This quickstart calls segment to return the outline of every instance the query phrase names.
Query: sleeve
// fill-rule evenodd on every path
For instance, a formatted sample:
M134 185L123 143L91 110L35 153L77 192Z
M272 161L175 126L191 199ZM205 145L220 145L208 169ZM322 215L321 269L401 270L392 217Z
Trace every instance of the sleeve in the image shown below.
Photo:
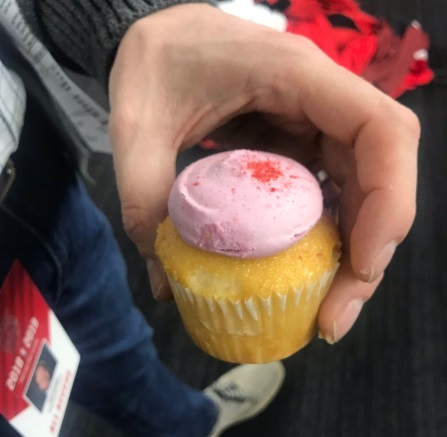
M194 3L208 3L212 4L212 0L16 0L25 18L36 34L60 62L70 65L74 63L106 87L110 71L119 43L127 30L138 19L157 11L179 4Z

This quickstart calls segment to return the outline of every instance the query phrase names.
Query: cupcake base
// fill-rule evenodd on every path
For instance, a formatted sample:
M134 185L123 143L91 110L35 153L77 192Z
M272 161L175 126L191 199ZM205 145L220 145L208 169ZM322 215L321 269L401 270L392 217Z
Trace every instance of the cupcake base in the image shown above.
M193 341L205 352L219 359L234 363L267 363L288 357L306 345L315 334L318 309L329 288L338 266L336 263L333 269L326 271L314 282L309 281L299 289L293 288L285 292L273 292L267 297L260 297L253 293L250 297L238 300L197 294L182 286L172 278L168 277L175 299L186 329Z

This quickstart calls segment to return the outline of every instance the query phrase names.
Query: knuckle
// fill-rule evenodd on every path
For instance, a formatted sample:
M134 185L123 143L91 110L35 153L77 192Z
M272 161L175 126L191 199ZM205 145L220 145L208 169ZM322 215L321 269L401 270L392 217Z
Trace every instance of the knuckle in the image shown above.
M122 207L122 220L124 228L127 234L133 239L138 236L142 227L142 223L141 216L138 209L129 207Z
M409 205L408 209L407 214L406 226L408 230L409 231L413 224L416 218L417 211L415 202L413 202Z
M399 112L399 121L407 127L413 135L419 138L421 133L421 127L419 119L415 112L409 108L401 105Z
M405 209L401 215L400 224L402 230L401 234L398 239L398 243L402 242L406 237L410 231L416 218L417 211L415 202L412 202L407 205Z
M132 205L123 204L121 208L122 220L123 226L126 233L132 241L136 244L141 255L145 257L153 255L152 251L149 250L147 242L149 234L146 228L146 215L143 209Z
M138 118L132 109L129 105L121 105L119 109L113 109L111 112L109 126L109 130L111 138L119 144L124 144L129 142L127 136L130 134L137 132L138 124Z

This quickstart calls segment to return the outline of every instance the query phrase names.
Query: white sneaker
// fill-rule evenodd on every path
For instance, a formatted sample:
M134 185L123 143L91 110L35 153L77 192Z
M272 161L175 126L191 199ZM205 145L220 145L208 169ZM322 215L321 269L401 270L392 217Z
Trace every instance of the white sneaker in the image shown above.
M214 401L218 407L220 412L218 419L210 437L219 437L223 431L230 427L254 417L263 411L275 397L283 383L285 376L285 369L283 364L279 361L274 363L255 365L241 365L236 367L223 375L214 383L205 389L204 393Z

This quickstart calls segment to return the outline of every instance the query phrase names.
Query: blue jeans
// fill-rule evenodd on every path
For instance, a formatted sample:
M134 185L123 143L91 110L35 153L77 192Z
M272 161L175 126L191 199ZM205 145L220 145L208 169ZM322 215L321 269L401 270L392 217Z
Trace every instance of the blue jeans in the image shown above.
M192 389L180 382L160 361L152 341L152 331L132 301L126 280L126 267L107 220L91 201L82 183L60 151L60 138L35 103L30 100L20 147L13 157L17 171L17 177L7 198L0 209L0 284L5 279L13 260L20 260L57 316L80 353L81 359L71 398L91 411L101 416L131 436L200 437L209 435L218 415L214 404L200 392ZM0 436L14 435L3 419L0 423Z

